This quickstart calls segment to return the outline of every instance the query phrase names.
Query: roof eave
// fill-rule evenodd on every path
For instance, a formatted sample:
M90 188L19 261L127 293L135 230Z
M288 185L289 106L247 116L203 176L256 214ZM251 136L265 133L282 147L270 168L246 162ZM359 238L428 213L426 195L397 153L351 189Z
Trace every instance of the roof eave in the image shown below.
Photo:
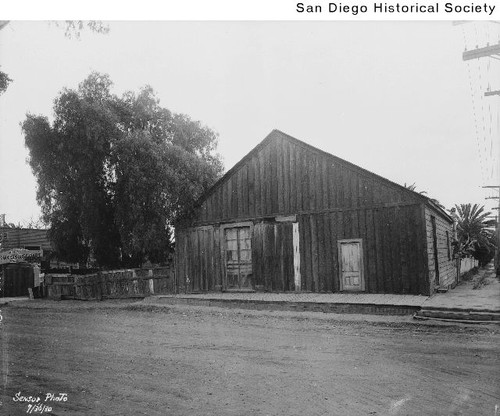
M436 205L427 197L417 192L411 190L399 184L350 162L313 146L281 131L277 129L273 129L264 139L251 150L238 162L222 176L219 180L200 196L193 206L194 209L200 207L207 198L223 183L235 172L255 153L265 146L275 137L279 136L314 151L335 159L340 162L366 175L375 177L391 186L395 187L401 191L408 193L422 202L427 203L442 214L451 221L453 221L451 217L441 208Z

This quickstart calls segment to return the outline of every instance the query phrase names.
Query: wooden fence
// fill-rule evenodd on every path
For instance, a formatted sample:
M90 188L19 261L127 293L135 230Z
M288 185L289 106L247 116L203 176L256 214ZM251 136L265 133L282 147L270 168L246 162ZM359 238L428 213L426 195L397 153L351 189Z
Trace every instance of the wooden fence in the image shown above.
M168 294L175 293L175 283L174 266L150 269L135 269L104 271L86 275L64 274L45 274L45 287L48 298L55 299L97 300L119 298L141 298L156 294Z
M465 257L467 258L462 258L460 261L460 274L461 276L472 269L473 268L478 266L478 261L473 258Z

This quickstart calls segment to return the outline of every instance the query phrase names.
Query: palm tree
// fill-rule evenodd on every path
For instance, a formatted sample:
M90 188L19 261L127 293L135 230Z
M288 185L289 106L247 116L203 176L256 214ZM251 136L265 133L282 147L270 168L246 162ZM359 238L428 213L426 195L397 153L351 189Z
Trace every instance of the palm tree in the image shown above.
M416 183L411 184L407 184L405 181L404 186L405 188L412 191L416 192ZM420 192L423 193L427 193L424 191Z
M422 195L425 196L436 205L440 208L444 210L445 210L445 207L436 199L427 197L427 191L417 191L416 188L417 188L416 183L410 184L412 185L404 183L404 187L409 190L414 191L412 192L417 192Z
M453 214L457 222L457 236L460 246L459 245L460 254L470 254L477 258L479 251L483 251L493 252L494 248L494 228L496 224L495 220L487 218L492 214L489 212L485 212L485 208L476 204L472 205L469 203L465 204L455 205L455 212Z

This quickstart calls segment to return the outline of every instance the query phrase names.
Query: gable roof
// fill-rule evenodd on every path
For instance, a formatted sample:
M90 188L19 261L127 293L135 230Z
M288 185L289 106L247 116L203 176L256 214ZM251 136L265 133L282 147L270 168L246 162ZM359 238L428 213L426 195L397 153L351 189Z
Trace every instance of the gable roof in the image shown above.
M322 155L333 160L337 163L342 164L362 175L370 177L396 189L402 192L408 193L425 203L446 217L451 223L454 219L428 197L389 180L343 159L315 147L309 144L291 136L277 129L273 129L266 137L229 170L210 188L199 197L194 206L198 207L219 187L224 183L249 160L262 149L268 145L272 141L280 138L312 152Z

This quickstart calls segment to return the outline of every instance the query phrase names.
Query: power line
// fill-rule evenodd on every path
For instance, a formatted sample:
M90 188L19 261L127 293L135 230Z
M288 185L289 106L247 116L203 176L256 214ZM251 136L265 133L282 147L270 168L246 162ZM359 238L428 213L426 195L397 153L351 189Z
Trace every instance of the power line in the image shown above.
M497 161L495 164L494 147L494 143L499 143L499 140L494 141L493 120L491 101L488 102L486 119L490 122L487 129L485 116L484 99L493 97L500 96L499 90L491 90L491 85L489 81L491 73L492 60L500 60L500 31L499 34L499 42L495 45L490 45L490 36L489 27L483 26L485 34L486 46L479 47L478 31L476 23L473 25L476 36L476 46L474 50L468 51L463 26L464 41L466 49L462 56L464 61L478 60L478 76L479 86L478 91L483 88L482 81L482 64L486 57L485 68L485 73L487 82L484 86L486 90L485 94L480 94L482 126L482 146L480 145L479 130L477 126L478 120L474 95L474 91L472 87L472 79L469 62L467 62L469 81L473 103L474 120L476 128L476 138L480 160L480 164L482 164L482 149L484 148L485 156L491 169L488 169L489 176L484 174L484 168L480 167L484 182L486 176L488 176L488 180L500 180L500 177L494 178L496 169L500 175ZM497 246L495 254L495 264L497 273L500 272L500 247ZM499 207L493 207L492 210L500 210L500 196L491 196L484 199L498 199L499 203ZM500 225L497 217L496 231L498 241L500 241ZM500 190L500 185L485 185L483 188ZM500 135L500 119L497 110L497 135ZM500 152L500 143L498 146Z

